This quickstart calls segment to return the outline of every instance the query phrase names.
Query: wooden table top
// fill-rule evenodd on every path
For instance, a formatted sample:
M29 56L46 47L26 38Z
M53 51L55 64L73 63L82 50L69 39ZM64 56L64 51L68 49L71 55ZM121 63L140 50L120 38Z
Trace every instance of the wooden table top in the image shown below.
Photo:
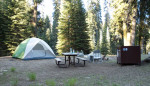
M62 53L63 55L70 56L77 56L79 54L77 53Z

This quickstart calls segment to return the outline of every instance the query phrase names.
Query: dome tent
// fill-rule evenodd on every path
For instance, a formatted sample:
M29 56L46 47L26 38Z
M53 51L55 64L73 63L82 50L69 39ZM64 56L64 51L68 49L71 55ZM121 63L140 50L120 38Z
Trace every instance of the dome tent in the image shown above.
M43 59L54 58L56 57L53 51L48 44L44 41L38 38L29 38L25 40L19 44L14 53L12 57L14 58L18 58L26 60L33 59Z

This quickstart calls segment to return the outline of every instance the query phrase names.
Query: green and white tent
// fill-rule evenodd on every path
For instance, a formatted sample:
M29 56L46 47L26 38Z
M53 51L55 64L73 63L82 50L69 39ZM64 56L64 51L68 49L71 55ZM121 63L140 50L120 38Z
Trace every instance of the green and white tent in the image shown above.
M12 57L14 58L18 58L26 60L33 59L43 59L54 58L56 57L53 51L48 44L44 41L38 38L29 38L27 39L22 42L20 43L22 44L19 44L14 53Z

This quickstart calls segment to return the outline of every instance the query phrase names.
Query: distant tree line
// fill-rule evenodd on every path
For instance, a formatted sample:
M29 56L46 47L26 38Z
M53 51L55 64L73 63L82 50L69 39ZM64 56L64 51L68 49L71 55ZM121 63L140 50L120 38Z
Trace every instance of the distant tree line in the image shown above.
M38 5L42 3L43 0L33 0L33 5L31 5L25 0L0 0L0 39L0 56L8 55L12 55L16 47L24 40L30 37L37 37L42 39L47 42L56 54L60 54L63 52L69 52L70 48L72 48L76 51L84 51L84 53L89 53L94 50L99 49L103 55L112 54L116 54L116 50L118 46L126 46L128 45L133 46L137 45L141 46L142 53L147 53L150 49L150 4L150 0L108 0L111 2L104 0L104 12L102 8L100 0L88 0L86 10L83 4L82 0L53 0L54 10L53 17L53 21L50 21L49 17L44 18L40 16L41 12L37 11ZM110 8L113 8L114 11L113 18L110 18ZM102 22L102 13L103 11L105 15L105 19Z
M37 11L37 6L43 1L41 0L33 0L34 5L32 6L25 0L0 0L0 21L1 19L0 24L0 56L12 55L12 54L16 48L20 43L21 42L26 39L32 37L36 37L40 38L44 40L49 44L50 38L49 34L50 36L51 27L49 18L47 17L44 19L39 16L40 14L41 13Z

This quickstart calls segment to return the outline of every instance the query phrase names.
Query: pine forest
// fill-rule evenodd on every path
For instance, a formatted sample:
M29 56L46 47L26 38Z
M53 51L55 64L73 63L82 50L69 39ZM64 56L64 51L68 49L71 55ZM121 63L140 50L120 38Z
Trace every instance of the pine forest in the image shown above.
M52 0L53 8L49 9L49 11L53 9L52 18L53 19L49 18L50 14L44 17L42 16L42 12L38 10L40 6L44 0L0 0L0 56L12 56L17 46L23 41L28 38L36 37L41 39L45 41L52 49L56 55L60 55L64 52L69 52L71 48L78 52L83 51L86 55L95 50L99 49L103 55L117 55L117 47L122 46L141 46L141 53L146 54L150 51L150 0L86 0L86 3L82 0Z

